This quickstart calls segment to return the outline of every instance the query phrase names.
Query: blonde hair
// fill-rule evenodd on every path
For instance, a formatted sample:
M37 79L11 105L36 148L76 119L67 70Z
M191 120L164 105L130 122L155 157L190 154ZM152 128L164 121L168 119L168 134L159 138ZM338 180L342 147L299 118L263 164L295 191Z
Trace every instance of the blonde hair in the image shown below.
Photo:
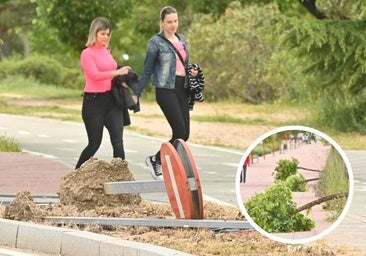
M89 32L88 39L85 45L85 46L89 47L88 46L94 45L96 38L97 34L99 31L109 29L111 34L112 30L112 27L108 19L103 17L98 17L93 20L90 26Z

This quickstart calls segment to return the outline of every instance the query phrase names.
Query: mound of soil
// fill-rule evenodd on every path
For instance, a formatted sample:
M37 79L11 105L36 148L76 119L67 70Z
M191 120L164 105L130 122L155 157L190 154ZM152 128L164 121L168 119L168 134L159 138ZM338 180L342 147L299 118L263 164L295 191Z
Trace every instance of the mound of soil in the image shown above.
M75 205L80 211L85 210L92 209L98 206L108 206L112 207L121 205L140 204L142 200L140 195L138 194L109 195L105 194L103 184L107 182L129 181L133 181L134 177L128 168L128 162L119 158L112 159L111 163L95 158L91 158L78 169L67 174L62 178L58 192L61 205Z
M13 200L9 205L5 207L4 214L4 218L9 219L21 221L35 221L33 222L41 221L43 216L42 211L36 204L33 199L31 192L27 191L23 191L19 193L18 192L16 199Z

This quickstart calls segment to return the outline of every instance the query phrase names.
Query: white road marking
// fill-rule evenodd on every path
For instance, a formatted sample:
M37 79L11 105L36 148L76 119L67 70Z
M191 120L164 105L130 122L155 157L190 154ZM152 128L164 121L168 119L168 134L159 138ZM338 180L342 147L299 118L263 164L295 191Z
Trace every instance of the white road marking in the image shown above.
M30 134L30 132L22 130L17 131L18 134L26 135Z

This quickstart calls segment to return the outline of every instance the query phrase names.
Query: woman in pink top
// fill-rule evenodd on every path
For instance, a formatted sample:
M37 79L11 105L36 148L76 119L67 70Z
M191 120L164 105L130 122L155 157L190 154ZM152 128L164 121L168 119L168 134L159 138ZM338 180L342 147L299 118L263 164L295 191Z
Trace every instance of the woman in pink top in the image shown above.
M112 80L115 76L127 74L131 67L127 66L117 69L117 62L115 61L108 48L112 30L111 24L106 18L98 17L92 21L89 32L88 40L86 44L86 48L82 51L80 58L80 62L84 73L85 83L82 110L82 116L85 126L88 138L88 144L82 152L75 168L76 170L86 161L95 154L100 146L102 139L104 125L109 133L113 149L113 157L118 157L125 159L123 140L123 113L119 107L115 104L112 93Z

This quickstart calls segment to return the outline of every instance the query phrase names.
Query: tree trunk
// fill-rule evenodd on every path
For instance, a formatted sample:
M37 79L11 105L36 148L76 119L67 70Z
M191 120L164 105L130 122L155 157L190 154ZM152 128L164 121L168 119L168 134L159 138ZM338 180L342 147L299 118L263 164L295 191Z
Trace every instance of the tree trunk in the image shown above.
M316 4L316 0L299 0L300 4L302 4L312 15L318 19L326 19L327 17L326 15L319 10L317 9Z
M297 167L297 169L305 170L308 171L319 172L319 173L323 171L320 170L310 169L302 167Z
M30 52L30 45L27 33L23 31L21 35L21 39L23 44L23 52L24 50L23 54L25 58L26 57L29 56Z
M293 215L302 211L305 210L309 209L316 205L335 199L341 198L344 197L348 197L348 192L342 192L340 193L339 193L322 197L318 199L308 203L296 209L292 214Z
M8 29L6 25L3 24L2 26L0 23L0 38L3 42L3 44L1 46L0 60L3 57L9 57L11 54L10 37L8 33Z

